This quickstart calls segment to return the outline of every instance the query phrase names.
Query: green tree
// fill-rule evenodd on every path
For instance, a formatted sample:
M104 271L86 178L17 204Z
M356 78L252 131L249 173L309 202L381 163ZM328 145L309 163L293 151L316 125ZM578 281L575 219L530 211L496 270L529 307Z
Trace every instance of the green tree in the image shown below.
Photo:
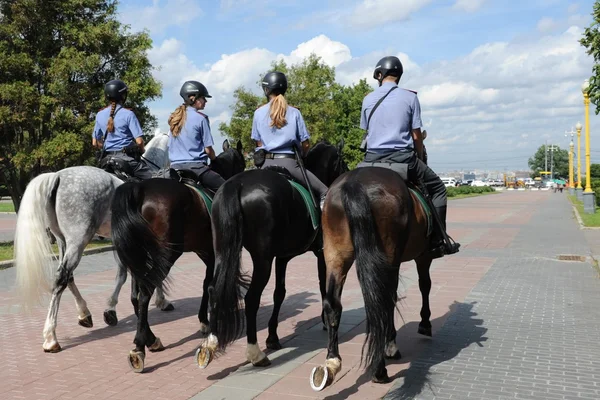
M318 56L312 54L297 64L289 66L284 61L274 62L271 66L271 70L277 70L285 73L288 79L288 89L286 96L288 103L301 111L313 143L323 139L335 144L343 137L346 144L344 155L346 162L353 168L363 156L358 148L362 139L363 131L359 129L361 107L364 96L372 90L364 80L355 85L349 87L340 85L335 82L335 69L324 64ZM242 86L236 90L235 95L236 103L232 106L233 112L230 124L221 123L219 129L226 137L236 140L242 140L245 148L253 148L256 144L250 139L253 114L256 109L267 102L265 97L256 95ZM260 88L260 76L256 84Z
M105 82L117 78L124 80L130 88L126 106L134 110L145 132L149 132L157 124L145 103L160 96L162 86L151 75L153 69L146 54L153 44L147 32L133 33L117 20L117 0L0 0L0 166L17 211L26 183L40 172L93 162L91 136L95 113L105 106L103 88Z
M561 177L568 178L569 174L568 154L568 150L561 149L557 146L554 146L555 150L551 153L548 147L548 152L546 149L546 145L541 145L534 155L528 160L528 164L532 171L531 178L540 176L540 171L544 171L546 166L546 152L547 154L547 159L548 171L550 171L553 164L553 169L554 177Z
M600 164L591 164L590 167L590 174L592 179L600 179Z
M590 84L589 92L590 96L590 100L596 107L595 113L598 114L600 111L600 29L600 0L596 0L593 6L593 11L591 14L593 18L592 23L584 31L583 36L579 41L581 45L587 49L587 54L593 56L594 60L594 65L592 69L592 75L589 80Z

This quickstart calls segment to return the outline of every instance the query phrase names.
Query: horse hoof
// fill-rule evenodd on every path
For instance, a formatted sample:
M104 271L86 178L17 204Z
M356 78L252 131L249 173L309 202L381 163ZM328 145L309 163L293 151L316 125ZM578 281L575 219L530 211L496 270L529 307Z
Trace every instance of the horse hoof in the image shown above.
M282 349L282 345L280 344L279 340L273 341L266 340L266 345L267 349L274 350L278 350Z
M311 373L310 378L310 382L311 388L315 391L321 391L326 387L330 385L333 380L334 379L330 376L328 368L321 366L317 366L319 367L314 367Z
M386 358L391 359L397 360L401 359L401 354L399 350L397 350L394 354L390 356L386 355Z
M61 351L62 349L58 342L57 342L49 348L43 348L44 352L47 353L57 353Z
M419 325L418 329L418 333L429 337L432 337L432 328L430 327L426 327Z
M172 303L169 303L168 305L163 308L161 308L161 311L165 311L166 312L175 310L175 308Z
M82 319L79 319L78 324L83 327L88 328L92 328L93 326L93 322L92 317L93 316L89 315Z
M148 347L148 348L150 352L159 352L164 350L165 348L162 343L160 339L157 336L156 338L155 343Z
M387 371L388 370L384 369L383 373L378 376L377 375L373 376L372 381L374 383L382 384L387 383L388 383L391 381L387 373Z
M104 313L104 320L107 325L112 326L116 326L118 322L118 319L115 310L106 310Z
M135 373L139 373L143 372L144 368L145 353L139 351L131 350L129 355L128 358L128 362L130 367Z
M255 363L253 361L253 366L258 367L265 367L271 365L271 362L268 357L265 356L263 359Z
M201 347L197 349L195 356L196 361L199 368L204 369L207 367L212 360L212 351L209 349L205 347Z
M200 328L199 329L200 333L205 335L206 334L210 333L210 328L208 324L206 323L201 322L200 324Z

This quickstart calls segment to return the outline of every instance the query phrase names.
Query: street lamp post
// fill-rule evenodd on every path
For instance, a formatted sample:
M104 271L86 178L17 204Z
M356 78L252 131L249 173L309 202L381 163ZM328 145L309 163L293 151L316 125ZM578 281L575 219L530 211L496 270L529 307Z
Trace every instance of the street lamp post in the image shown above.
M590 101L589 96L589 82L586 78L581 88L584 97L585 115L585 139L586 171L586 187L583 194L584 206L584 212L593 214L595 211L595 194L592 190L591 185L590 160L590 137L589 114L589 105Z
M581 136L582 124L578 121L576 125L577 136L578 138L577 143L577 174L578 172L577 181L577 186L575 192L578 200L583 201L583 189L581 185Z
M575 132L574 132L572 128L570 132L565 132L565 136L571 135L570 147L569 154L569 189L568 187L569 194L573 195L575 193L574 182L574 156L573 152L574 148L573 137Z

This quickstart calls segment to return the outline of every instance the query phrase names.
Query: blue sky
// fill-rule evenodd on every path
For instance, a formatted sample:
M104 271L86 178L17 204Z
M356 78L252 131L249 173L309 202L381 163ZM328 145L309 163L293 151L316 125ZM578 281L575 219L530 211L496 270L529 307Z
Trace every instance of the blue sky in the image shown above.
M180 104L179 87L186 79L196 79L206 84L213 97L204 110L210 117L218 152L222 141L217 128L219 121L229 121L234 89L240 85L259 90L254 84L274 59L281 58L293 64L313 51L336 69L336 80L347 85L365 76L373 86L372 70L379 57L395 54L404 62L405 74L399 85L418 91L428 136L427 145L432 167L439 171L461 168L515 169L527 167L527 158L547 140L564 148L569 144L564 132L584 119L580 85L591 73L593 61L577 42L586 26L590 24L593 1L532 0L512 1L480 0L197 0L122 0L119 8L120 18L135 30L148 29L154 42L149 56L154 65L162 68L154 75L163 82L163 98L151 104L162 131L166 130L168 114ZM600 163L600 146L594 144L594 131L600 128L600 120L591 109L592 158Z

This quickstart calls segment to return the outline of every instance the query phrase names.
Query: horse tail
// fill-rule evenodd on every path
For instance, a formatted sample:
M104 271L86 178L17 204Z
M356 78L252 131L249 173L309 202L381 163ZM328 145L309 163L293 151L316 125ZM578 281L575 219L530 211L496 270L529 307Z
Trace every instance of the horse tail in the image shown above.
M55 219L55 215L47 215L55 212L54 207L57 189L60 182L59 176L55 172L42 174L36 177L28 184L22 199L18 214L14 242L14 264L16 268L16 281L22 306L27 309L40 303L44 294L51 291L51 281L52 249L47 230L50 220Z
M365 363L369 374L374 375L380 365L384 360L386 342L392 319L389 313L394 311L396 297L395 292L397 288L392 283L396 281L393 276L399 272L391 266L383 249L366 191L361 183L348 180L341 187L342 202L348 221L355 254L358 279L363 293L367 321L366 330L366 340L362 350L361 363ZM365 345L368 346L365 358Z
M126 267L138 284L150 290L156 288L165 287L168 282L167 278L171 265L167 245L160 240L142 214L142 205L144 198L143 183L127 182L116 188L112 202L111 235L117 259L121 266Z
M241 287L248 287L248 279L241 273L241 254L243 242L243 221L240 196L241 187L239 183L228 181L222 187L215 197L212 210L212 228L215 253L215 276L213 282L209 288L209 292L211 304L211 319L216 318L216 332L219 348L224 350L227 345L235 341L243 332L245 320L240 307Z

